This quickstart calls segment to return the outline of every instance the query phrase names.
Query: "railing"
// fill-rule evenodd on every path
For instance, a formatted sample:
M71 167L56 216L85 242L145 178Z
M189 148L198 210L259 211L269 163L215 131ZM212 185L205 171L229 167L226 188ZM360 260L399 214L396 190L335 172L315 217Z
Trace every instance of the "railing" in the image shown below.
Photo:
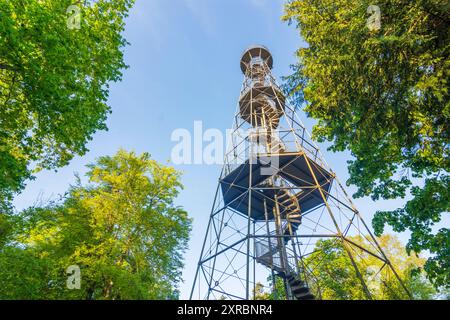
M260 240L255 242L255 252L256 260L260 263L268 267L272 267L279 270L283 269L281 258L281 249L277 242L278 242L276 238L268 238L262 241Z
M255 242L255 256L257 261L262 264L270 268L287 273L295 272L296 268L296 261L295 257L291 251L283 244L284 238L277 237L276 231L272 231L267 238L261 238ZM283 245L285 247L286 257L285 263L283 263L281 254ZM287 221L283 221L281 228L283 230L285 230L287 226Z
M274 79L273 78L269 76L265 76L264 79L263 79L256 81L253 79L249 78L245 80L244 85L240 94L240 96L239 100L241 100L252 88L261 87L267 87L272 86L277 89L281 92L281 90Z

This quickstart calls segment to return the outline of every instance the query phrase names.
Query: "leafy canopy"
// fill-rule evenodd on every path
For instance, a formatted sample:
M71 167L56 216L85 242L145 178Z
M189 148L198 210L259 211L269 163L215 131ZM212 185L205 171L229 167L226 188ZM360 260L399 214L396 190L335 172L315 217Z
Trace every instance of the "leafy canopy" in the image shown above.
M366 299L361 282L357 275L349 257L340 240L336 239L322 240L316 244L315 253L305 259L304 263L308 270L314 270L310 275L309 282L312 288L324 300L339 300ZM432 299L436 293L432 285L426 278L424 272L419 270L426 261L415 254L409 256L400 241L395 236L384 235L377 239L397 273L414 299ZM382 261L370 255L355 247L351 250L359 270L367 286L372 294L372 298L378 300L394 300L410 298L401 285L386 266L380 270L383 265ZM352 237L354 242L363 246L367 246L365 238L359 237Z
M69 6L74 2L70 0L0 0L0 205L6 206L13 195L23 189L25 181L32 177L33 172L44 168L49 169L64 166L76 155L83 155L87 151L86 144L97 130L106 129L105 121L110 109L106 103L108 96L108 82L119 81L122 75L121 71L124 67L122 48L127 44L122 35L124 28L124 21L134 0L88 0L76 2L81 14L80 29L69 29L67 21L71 14L66 12Z
M319 121L312 132L319 141L332 141L331 151L350 150L354 158L349 164L350 178L347 183L358 187L355 197L370 196L375 200L403 197L409 194L412 198L404 207L393 211L377 213L373 223L376 233L381 235L386 224L392 225L395 231L411 231L411 238L407 246L407 250L418 252L428 250L433 254L424 266L436 286L450 284L450 233L448 227L433 232L433 227L450 211L450 151L450 105L449 98L450 54L448 1L440 0L380 0L375 3L381 10L381 29L373 30L366 25L370 16L366 11L373 2L366 0L291 0L287 3L285 19L295 23L308 46L298 50L298 62L294 67L294 73L286 79L286 88L298 106L306 103L306 113Z
M313 253L303 259L301 266L307 270L307 283L317 299L330 300L358 300L367 299L361 284L350 259L340 239L330 239L328 240L321 240L317 242ZM436 291L433 286L426 278L424 272L419 270L426 260L415 255L409 256L397 237L385 234L377 240L383 248L385 253L414 299L431 299L435 297ZM372 299L383 300L409 299L407 294L392 274L383 271L379 271L383 261L366 254L355 247L352 251L357 265L365 282L372 294ZM270 276L269 285L275 288L266 293L262 284L258 283L255 289L255 298L259 300L276 300L285 299L284 286L281 278L277 277L274 287ZM362 237L350 237L352 241L363 246L368 245Z
M63 200L40 207L34 207L21 212L15 221L13 235L7 243L0 247L0 298L7 299L164 299L177 297L177 285L181 279L182 255L186 248L191 228L191 221L184 210L174 205L174 200L180 191L179 173L172 168L164 166L151 159L147 153L139 155L121 150L115 156L100 157L96 163L89 165L89 185L82 185L80 181L68 191ZM79 266L81 273L81 290L69 290L66 285L68 277L67 268L73 265Z

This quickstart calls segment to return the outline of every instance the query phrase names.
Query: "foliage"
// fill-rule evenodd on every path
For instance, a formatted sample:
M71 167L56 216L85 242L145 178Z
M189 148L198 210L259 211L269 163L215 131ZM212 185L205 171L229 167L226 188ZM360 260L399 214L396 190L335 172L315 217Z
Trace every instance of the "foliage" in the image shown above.
M316 299L333 300L358 300L367 299L359 279L347 253L338 239L317 241L314 253L304 259L302 266L309 270L306 280L312 292L316 295ZM425 260L415 255L408 256L401 242L395 236L383 235L378 240L384 251L414 299L433 299L437 292L420 269ZM360 250L352 249L356 263L372 295L372 299L385 300L409 299L409 297L394 276L386 272L376 274L382 265L380 260L364 253ZM285 298L283 285L281 278L277 277L275 289L264 293L263 286L257 285L257 299L266 300L279 300ZM364 246L366 241L360 237L349 238L357 244Z
M315 253L305 259L304 264L314 271L314 276L308 280L314 292L318 292L322 299L331 300L367 299L362 287L361 282L357 275L349 257L340 240L336 239L317 241ZM407 255L405 249L396 237L389 235L383 235L378 240L385 253L414 299L431 299L436 292L430 282L424 277L424 273L417 269L423 266L425 260L415 255ZM380 300L385 299L408 299L409 297L393 274L386 266L379 272L384 262L353 247L352 252L356 264L372 295L372 298ZM364 247L366 242L362 237L349 238Z
M408 252L430 251L432 255L425 265L428 275L437 287L450 284L449 242L450 236L447 227L436 232L432 227L450 210L450 151L450 107L449 96L450 54L448 1L438 0L381 0L373 3L367 0L290 0L286 6L285 19L296 23L302 37L309 46L298 50L299 61L294 67L294 74L286 79L286 88L298 106L306 102L306 112L319 121L312 133L321 141L332 141L331 151L350 150L354 158L349 164L350 179L346 182L358 186L355 197L370 196L374 199L393 199L411 194L412 198L404 207L393 211L376 213L374 227L378 235L382 234L385 225L389 224L397 231L411 231L411 238L407 245ZM381 9L381 30L370 30L367 26L367 8L375 3Z
M258 282L259 283L256 283L254 290L254 300L271 300L270 298L270 294L264 290L264 286L262 283Z
M310 270L314 270L314 282L312 278L306 279L313 292L317 292L319 298L327 300L358 300L365 299L365 295L360 281L356 275L355 270L346 252L339 241L335 240L318 241L315 249L315 253L305 259L304 263Z
M4 300L25 299L41 299L46 297L48 273L51 261L45 257L36 257L30 250L26 250L16 247L5 247L0 250L0 299Z
M85 186L78 180L61 201L42 207L33 207L22 212L14 224L14 239L0 249L0 298L15 299L158 299L177 298L176 287L181 278L180 271L183 265L182 254L186 248L191 226L191 221L184 210L174 205L173 201L180 191L179 173L172 168L164 166L151 159L147 153L139 155L121 150L116 155L101 157L96 163L89 165L87 176L90 183ZM81 268L81 290L69 290L66 286L67 276L66 271L72 264Z
M81 13L81 22L80 29L69 29L67 21L70 16L66 11L74 2L70 0L0 0L0 212L6 210L13 195L23 189L26 180L32 178L33 172L43 169L52 169L66 165L76 155L84 155L87 150L86 145L96 131L106 129L105 121L110 109L106 103L108 96L108 82L119 81L122 75L121 70L125 68L122 50L127 41L121 35L124 28L124 20L134 0L88 0L75 2Z
M258 282L255 286L254 293L254 300L285 300L286 298L284 283L281 278L276 275L274 280L271 275L267 279L270 290L266 292L264 285Z

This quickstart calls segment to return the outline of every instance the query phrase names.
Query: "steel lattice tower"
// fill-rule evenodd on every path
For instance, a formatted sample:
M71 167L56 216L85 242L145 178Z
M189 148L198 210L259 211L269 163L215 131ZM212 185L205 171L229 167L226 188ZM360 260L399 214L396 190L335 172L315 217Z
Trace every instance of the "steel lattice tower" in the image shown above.
M268 49L262 46L253 46L244 52L240 64L245 77L234 121L230 145L226 155L206 233L191 293L191 299L253 299L257 283L264 286L275 283L277 278L282 279L285 297L289 299L320 299L322 289L316 279L315 269L320 262L313 259L317 252L316 244L322 239L334 239L342 246L351 262L365 296L370 299L375 290L382 290L374 284L387 285L393 281L409 294L403 283L375 238L305 129L295 110L288 102L272 75L273 59ZM371 264L362 275L361 264L366 261Z

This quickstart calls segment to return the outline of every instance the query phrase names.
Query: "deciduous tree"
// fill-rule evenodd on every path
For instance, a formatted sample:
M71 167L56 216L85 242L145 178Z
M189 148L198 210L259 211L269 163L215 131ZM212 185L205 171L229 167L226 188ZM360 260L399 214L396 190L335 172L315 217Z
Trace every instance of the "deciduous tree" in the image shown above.
M301 267L308 269L306 280L312 292L316 295L316 299L333 300L358 300L367 299L360 280L347 253L339 239L329 239L316 242L314 253L304 258ZM422 268L426 260L414 254L409 256L397 237L386 234L377 239L383 248L385 253L396 270L408 290L414 299L433 299L436 295L436 291L431 283L426 277ZM372 299L385 300L409 299L408 295L398 281L392 275L379 271L383 262L378 259L366 254L362 250L356 249L351 252L365 282L372 294ZM276 300L285 299L284 288L281 278L277 277L275 289L265 293L261 285L257 286L257 298L263 300ZM351 237L352 241L363 246L367 244L362 237Z
M349 257L340 240L336 239L322 240L316 244L315 253L305 259L304 264L314 271L310 281L314 290L320 293L322 299L338 300L361 299L366 299L362 286ZM408 290L414 299L432 299L436 292L431 283L425 278L425 272L421 270L426 260L414 254L408 255L404 247L396 236L384 235L377 239L379 243ZM354 247L352 254L364 280L372 293L372 298L380 300L385 299L409 299L408 295L397 280L392 274L379 271L384 263L380 260ZM364 247L368 245L362 237L355 237L351 240Z
M430 251L432 255L425 265L428 276L438 286L450 284L450 233L448 227L437 231L432 228L450 211L450 105L449 98L450 54L448 0L381 0L376 2L355 0L290 0L286 6L285 19L297 24L301 37L307 42L307 46L298 50L299 61L294 67L294 74L287 78L286 87L298 106L306 103L306 112L319 121L312 132L319 141L331 141L331 151L350 150L354 158L349 163L350 178L347 183L357 185L356 197L370 196L375 200L401 198L411 194L411 200L401 209L377 213L373 222L376 233L380 236L386 224L391 225L396 232L411 231L411 238L407 245L408 251ZM374 3L380 8L380 29L370 27L370 15L377 14L375 10L367 10Z
M181 281L182 255L186 247L192 222L183 209L174 205L174 200L180 191L179 173L172 168L164 166L151 159L148 154L138 155L121 150L115 155L102 157L95 163L89 166L87 185L83 185L80 179L61 200L44 206L31 208L22 212L15 224L15 237L0 249L0 298L15 299L165 299L177 297L177 284ZM70 290L66 285L68 275L66 271L69 266L78 266L81 271L81 290Z
M122 49L127 43L122 34L125 19L134 0L86 0L82 1L60 0L0 0L0 209L5 210L14 194L22 190L27 179L32 178L33 173L44 168L51 169L66 165L76 155L84 155L87 150L86 145L96 131L106 129L105 120L111 108L106 104L109 90L108 83L120 80L122 75L121 70L125 68ZM80 25L71 29L69 19L79 17ZM67 10L71 4L75 6L73 11Z

